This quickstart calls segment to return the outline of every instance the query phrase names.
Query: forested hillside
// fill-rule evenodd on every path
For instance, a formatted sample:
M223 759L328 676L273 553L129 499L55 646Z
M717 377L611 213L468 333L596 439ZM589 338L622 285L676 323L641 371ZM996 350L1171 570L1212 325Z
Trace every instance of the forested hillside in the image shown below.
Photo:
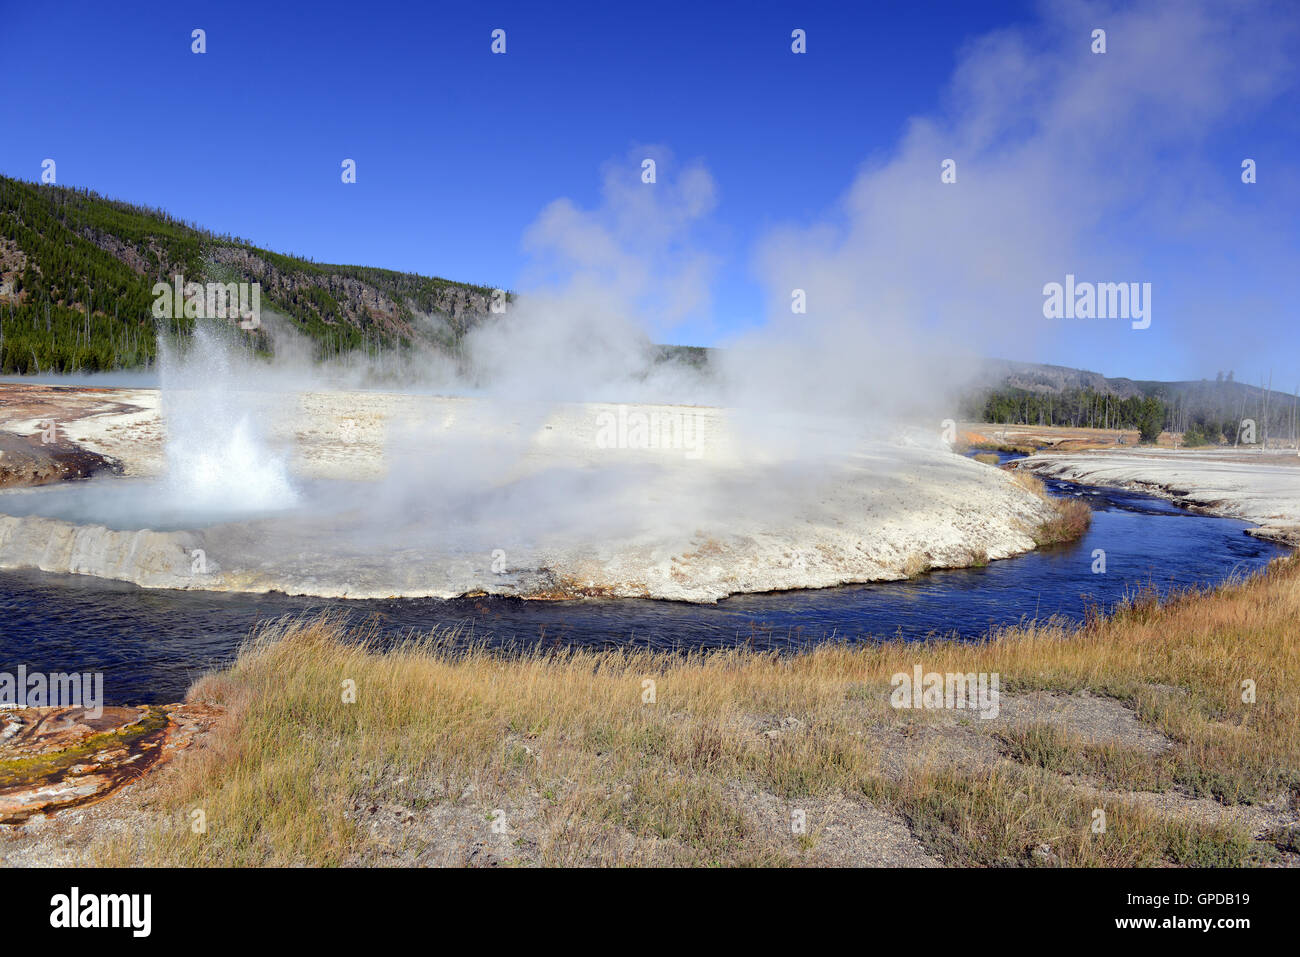
M962 412L965 418L991 423L1051 425L1113 429L1137 429L1154 438L1167 423L1170 409L1155 396L1132 395L1126 398L1090 389L1076 389L1059 392L1032 392L1022 389L1005 388L989 391L972 397Z
M962 416L973 421L1009 424L1046 425L1111 429L1138 429L1147 435L1166 430L1183 434L1186 444L1231 444L1241 441L1243 423L1253 423L1253 436L1243 441L1273 441L1294 442L1300 435L1300 398L1277 391L1236 382L1222 374L1214 381L1155 381L1109 380L1094 373L1065 370L1075 375L1059 377L1060 382L1090 381L1092 388L1053 388L1036 381L1033 389L1020 384L1033 379L1020 372L971 391L962 407ZM1061 367L1042 367L1055 372Z
M314 341L321 356L359 349L404 349L420 343L452 351L468 329L491 314L492 288L370 267L325 265L263 249L235 237L215 235L163 211L110 200L86 190L35 184L0 176L0 373L95 371L144 367L157 355L153 286L182 274L187 282L260 282L262 308L279 314ZM186 335L193 320L167 319L173 330ZM264 330L247 333L262 338Z

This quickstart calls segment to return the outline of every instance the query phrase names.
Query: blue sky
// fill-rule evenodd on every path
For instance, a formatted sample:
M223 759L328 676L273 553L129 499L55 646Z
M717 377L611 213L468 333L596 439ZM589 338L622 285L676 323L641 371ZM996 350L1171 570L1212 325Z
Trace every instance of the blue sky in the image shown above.
M634 158L647 143L670 150L675 164L702 163L715 185L715 204L691 226L688 246L709 258L707 302L670 331L673 340L712 345L764 321L772 306L760 253L766 237L785 225L805 230L844 219L840 204L862 170L884 165L898 153L912 117L945 116L962 97L952 73L976 39L1005 27L1033 29L1037 4L959 3L823 4L474 4L198 3L60 4L57 13L36 4L8 4L0 85L6 104L0 173L36 180L44 157L57 159L58 182L169 210L200 225L324 262L359 263L517 288L528 279L530 254L522 240L550 202L566 197L578 210L600 207L602 168ZM1215 350L1187 349L1188 336L1209 336L1214 325L1159 323L1145 339L1082 335L1024 343L993 337L993 351L1014 358L1062 362L1135 377L1213 377L1216 362L1237 362L1239 379L1277 369L1280 378L1300 376L1298 318L1284 287L1252 290L1265 317L1244 343L1229 325ZM1287 96L1272 91L1203 141L1188 145L1200 168L1222 166L1231 185L1241 155L1258 156L1265 171L1254 195L1224 194L1240 229L1278 257L1263 277L1297 261L1273 239L1282 219L1295 220L1294 151L1300 140L1293 86ZM1165 287L1207 259L1222 268L1213 295L1239 302L1232 248L1207 248L1205 223L1187 239L1172 215L1166 228L1131 243L1132 279L1154 275ZM790 30L807 29L809 54L791 55ZM359 164L356 185L340 183L340 162L347 156ZM507 29L507 55L490 54L490 31ZM191 54L191 29L207 30L207 54ZM1027 287L1061 276L1026 277Z

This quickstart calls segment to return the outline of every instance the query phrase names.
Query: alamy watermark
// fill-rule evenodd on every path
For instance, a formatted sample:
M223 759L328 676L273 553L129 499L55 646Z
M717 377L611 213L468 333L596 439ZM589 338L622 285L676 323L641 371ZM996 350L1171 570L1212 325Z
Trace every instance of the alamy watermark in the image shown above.
M904 672L895 673L891 678L890 705L895 708L938 709L965 709L978 711L982 719L996 719L999 713L999 689L1000 677L998 673L948 673L924 672L918 663L911 674Z
M152 895L148 893L99 893L82 893L78 886L72 886L67 894L57 894L51 897L49 923L52 928L61 929L94 928L129 929L135 938L149 937L151 932Z
M1076 282L1074 274L1066 274L1065 283L1050 282L1043 286L1044 303L1043 314L1046 318L1082 319L1087 318L1118 319L1131 320L1132 329L1147 329L1151 322L1151 283L1106 283Z
M615 411L602 411L596 415L596 447L603 449L668 449L683 450L687 459L699 459L703 454L698 417L694 410L663 410L645 411L620 404Z
M182 274L176 274L172 284L158 282L151 288L155 299L152 309L153 318L160 319L188 318L195 319L238 319L241 329L250 330L260 328L260 283L185 282Z
M16 672L0 672L0 708L53 707L84 707L87 717L98 718L103 715L103 672L44 673L28 671L25 665L19 665Z

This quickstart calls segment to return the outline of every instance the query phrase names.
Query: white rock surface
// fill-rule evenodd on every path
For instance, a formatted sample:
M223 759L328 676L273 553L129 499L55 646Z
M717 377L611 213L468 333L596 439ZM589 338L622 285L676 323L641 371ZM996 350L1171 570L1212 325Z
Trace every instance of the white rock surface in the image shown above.
M960 567L982 558L1003 559L1032 549L1031 529L1047 518L1051 508L1003 472L951 453L927 432L850 445L823 422L749 420L713 407L569 404L537 411L474 399L384 393L310 393L262 397L257 404L268 442L289 457L299 480L333 479L323 500L305 493L307 504L295 513L176 531L118 531L45 518L0 518L0 565L115 578L148 587L273 591L331 597L454 597L468 592L546 597L584 596L649 597L707 603L734 594L903 578L910 559L933 567ZM88 448L110 452L128 463L128 473L158 470L157 401L142 401L122 422L107 413L76 421L68 430ZM132 469L131 430L141 435L141 453ZM206 571L191 571L193 550L202 549Z
M1300 525L1300 459L1294 451L1199 450L1154 448L1130 451L1097 450L1066 454L1043 453L1019 460L1018 466L1041 475L1086 484L1128 488L1149 492L1213 514L1239 518L1262 526L1284 527Z

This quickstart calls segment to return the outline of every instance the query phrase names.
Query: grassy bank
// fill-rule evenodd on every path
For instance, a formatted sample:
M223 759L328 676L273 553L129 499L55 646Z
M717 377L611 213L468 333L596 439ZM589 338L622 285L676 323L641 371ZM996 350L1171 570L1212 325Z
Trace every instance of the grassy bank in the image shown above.
M1040 446L1022 443L1010 443L991 441L980 441L969 443L964 449L990 454L1001 453L1020 455L1031 455L1040 450Z
M1300 793L1300 659L1294 624L1300 617L1300 559L1292 556L1247 582L1182 596L1164 606L1139 595L1113 615L1076 627L1050 623L1003 630L981 643L834 645L786 658L740 651L689 657L620 651L505 658L424 639L381 654L329 618L265 627L229 670L200 680L190 697L225 705L230 715L209 744L158 774L144 830L109 830L92 851L97 862L196 865L407 863L677 864L942 863L952 865L1236 865L1292 861L1294 808ZM971 712L895 709L889 703L890 676L916 666L933 672L998 673L1002 714L988 721ZM206 831L185 826L196 809L204 811ZM1255 701L1242 702L1245 680L1254 681Z
M1072 542L1081 538L1091 525L1091 508L1083 499L1048 496L1044 483L1033 473L1017 470L1010 473L1016 482L1050 504L1053 511L1053 516L1030 531L1036 547L1044 547Z

